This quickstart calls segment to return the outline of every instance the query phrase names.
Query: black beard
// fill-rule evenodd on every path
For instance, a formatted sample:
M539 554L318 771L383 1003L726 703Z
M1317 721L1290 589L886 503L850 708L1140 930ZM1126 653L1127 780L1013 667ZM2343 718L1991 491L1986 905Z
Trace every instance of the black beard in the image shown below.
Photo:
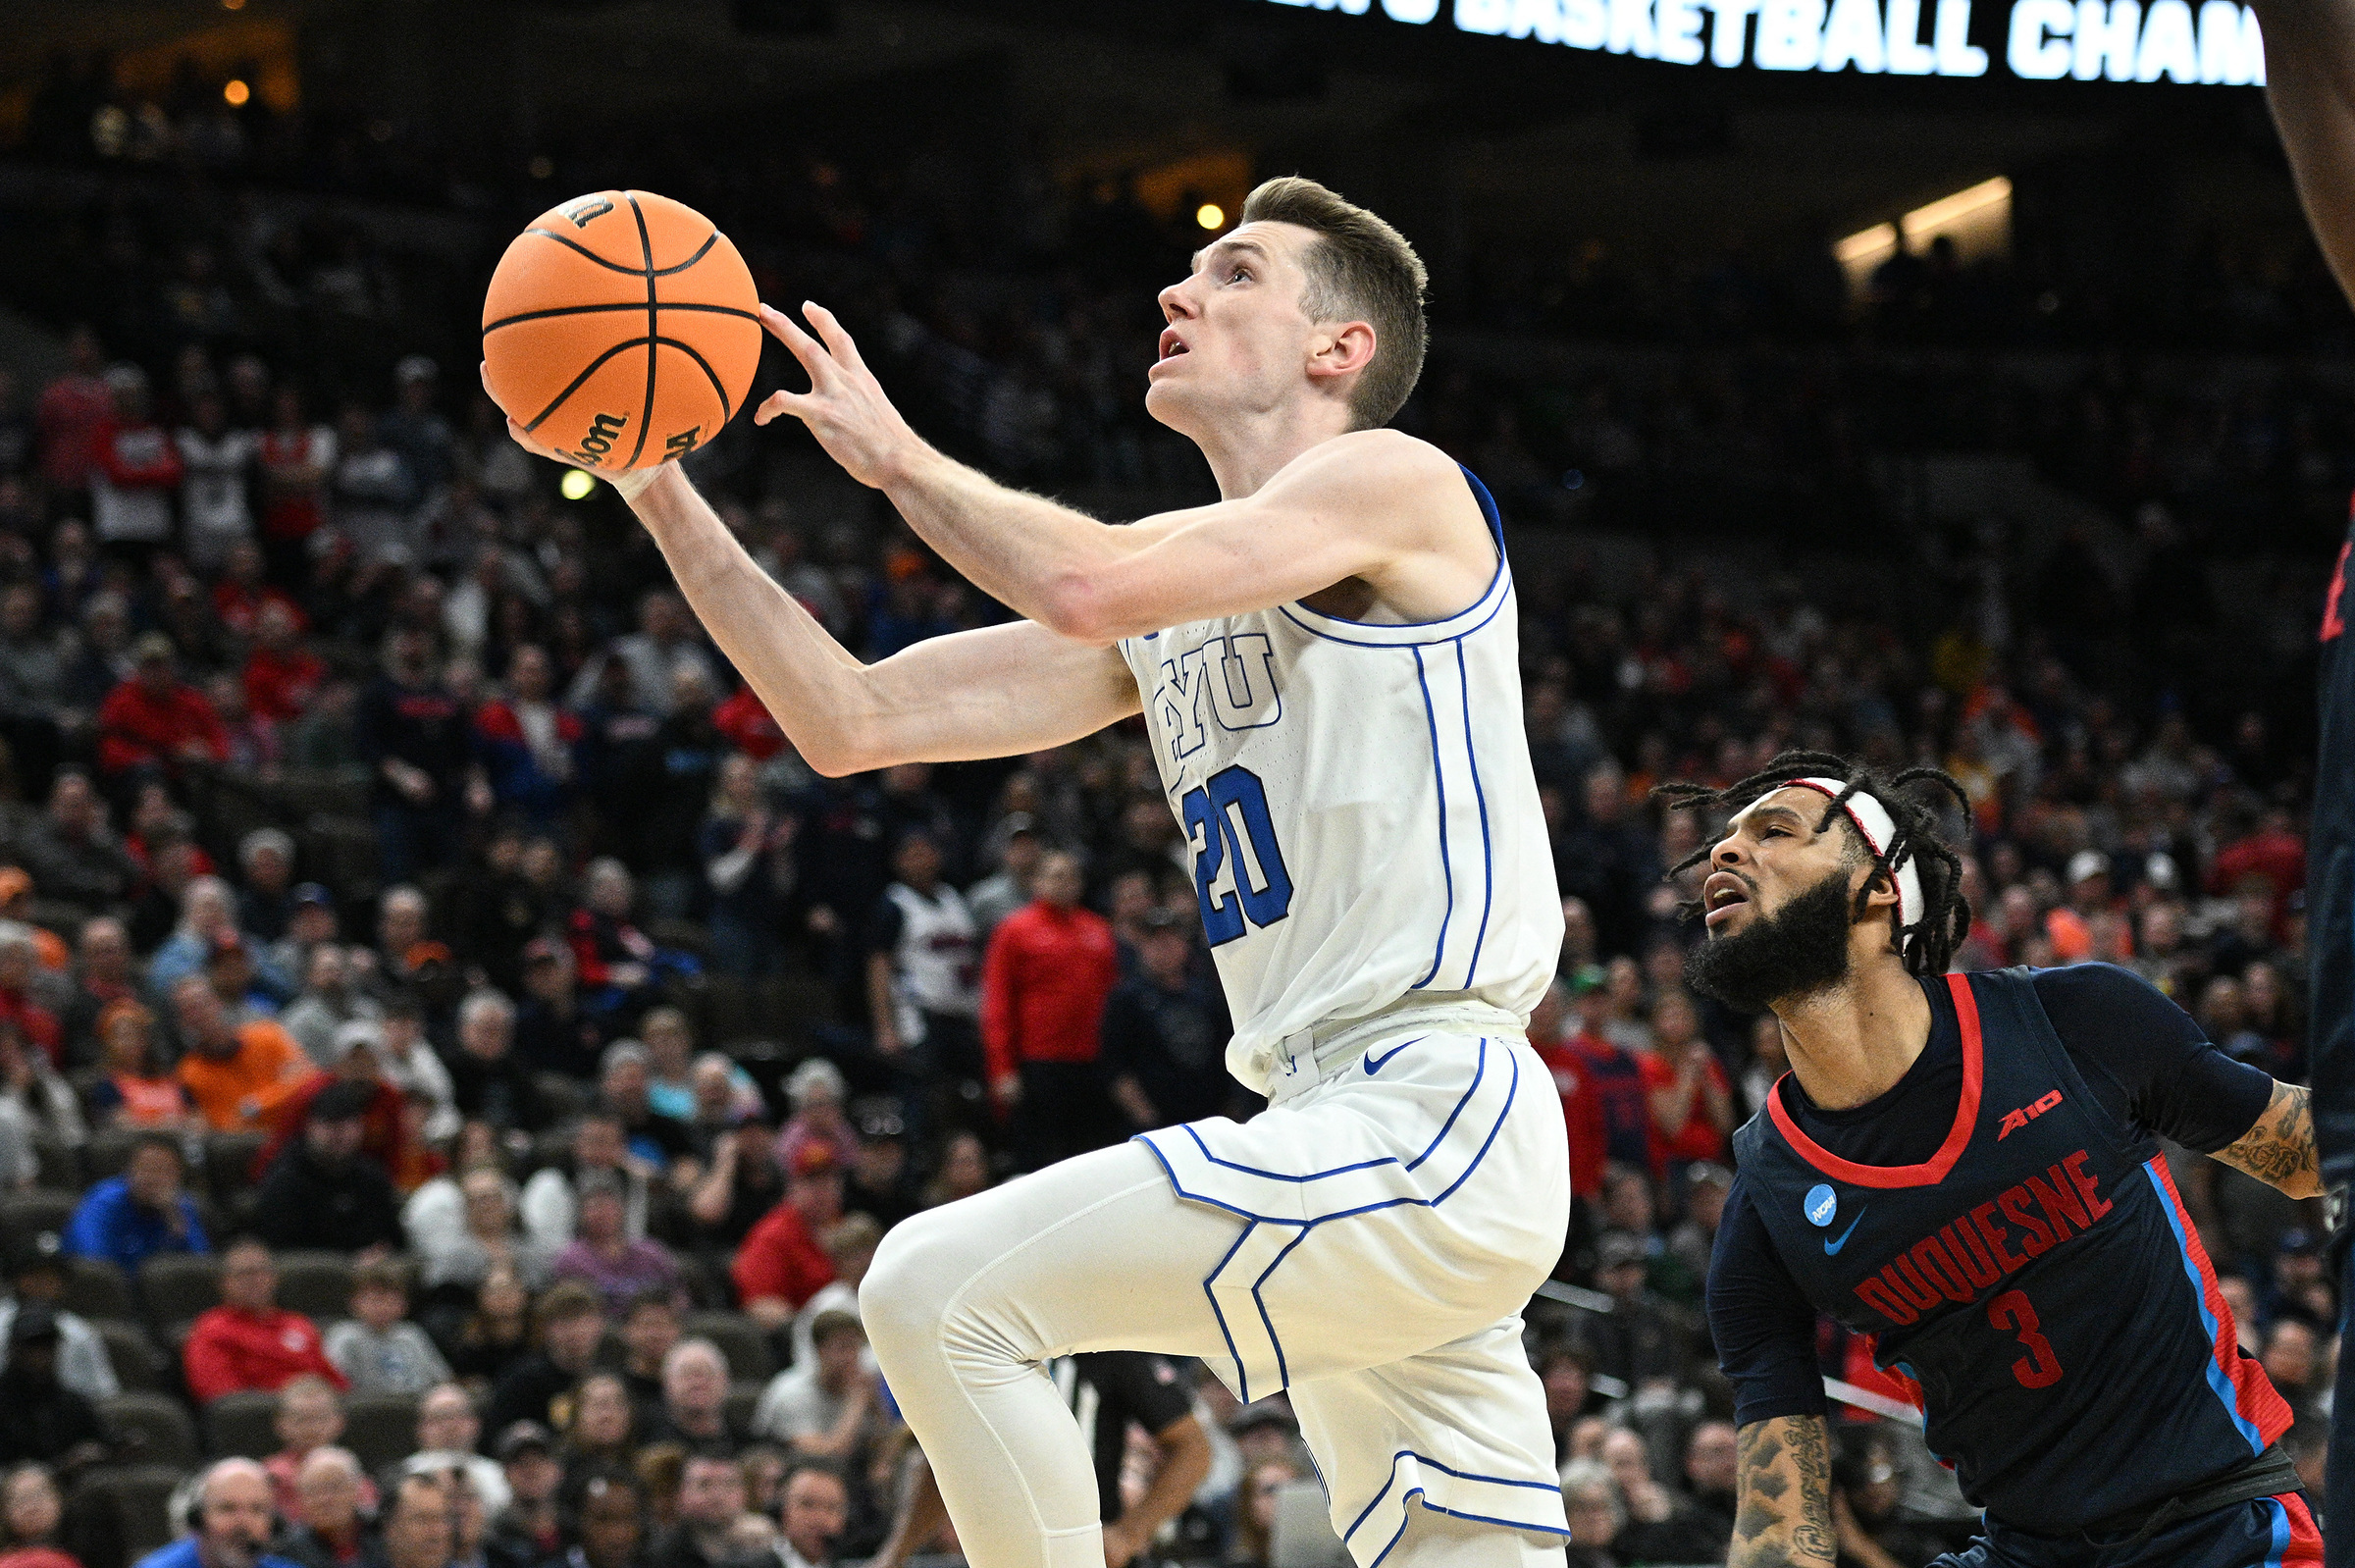
M1794 897L1776 914L1755 918L1747 930L1725 937L1706 937L1687 953L1685 975L1688 986L1746 1016L1765 1012L1777 1001L1818 992L1845 980L1850 968L1849 942L1853 921L1848 874L1844 867L1827 875L1815 886Z

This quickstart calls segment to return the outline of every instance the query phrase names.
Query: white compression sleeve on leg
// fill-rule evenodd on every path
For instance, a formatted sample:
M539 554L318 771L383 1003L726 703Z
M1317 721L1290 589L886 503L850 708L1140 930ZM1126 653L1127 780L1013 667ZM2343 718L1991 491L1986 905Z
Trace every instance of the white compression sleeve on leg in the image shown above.
M1141 1145L1129 1143L1084 1155L904 1223L887 1235L861 1289L861 1312L890 1388L927 1455L972 1568L1101 1568L1100 1518L1092 1456L1040 1363L1056 1354L1126 1348L1187 1356L1218 1354L1224 1341L1202 1285L1241 1229L1239 1220L1177 1198L1157 1162Z

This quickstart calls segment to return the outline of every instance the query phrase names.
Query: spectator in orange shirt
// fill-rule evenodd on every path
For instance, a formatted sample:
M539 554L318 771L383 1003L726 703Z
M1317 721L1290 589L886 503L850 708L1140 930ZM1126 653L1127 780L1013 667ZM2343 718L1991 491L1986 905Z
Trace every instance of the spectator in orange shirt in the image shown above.
M816 1238L841 1219L845 1176L829 1145L811 1141L795 1152L784 1196L750 1231L731 1263L731 1273L744 1312L763 1328L772 1331L790 1323L805 1303L834 1279L833 1263Z
M990 1084L1000 1104L1013 1112L1012 1139L1018 1167L1028 1171L1118 1139L1122 1124L1107 1096L1098 1061L1099 1025L1105 1003L1119 978L1117 948L1109 921L1078 904L1082 880L1077 860L1066 851L1043 856L1034 880L1034 901L998 924L984 958L981 991L981 1027Z
M225 1252L221 1282L222 1304L196 1318L183 1353L186 1387L200 1405L232 1392L245 1390L274 1392L300 1376L316 1376L340 1391L349 1385L325 1354L319 1329L308 1317L280 1308L275 1299L278 1278L269 1248L249 1237L233 1242Z
M235 1026L204 975L194 974L181 978L171 990L176 1019L186 1050L177 1073L208 1125L217 1131L268 1130L276 1125L281 1109L318 1071L297 1042L277 1022L259 1019Z
M99 709L99 762L102 773L118 779L134 769L155 768L175 775L184 764L218 762L228 755L228 737L219 715L200 691L178 680L175 670L176 650L170 638L161 632L147 632L134 644L135 670L109 693Z

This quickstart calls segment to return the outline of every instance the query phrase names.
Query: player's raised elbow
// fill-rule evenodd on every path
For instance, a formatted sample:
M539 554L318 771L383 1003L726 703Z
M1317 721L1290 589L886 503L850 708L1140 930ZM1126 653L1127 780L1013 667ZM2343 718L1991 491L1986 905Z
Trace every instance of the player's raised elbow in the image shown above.
M1090 647L1110 647L1127 634L1114 594L1100 572L1092 568L1076 567L1060 570L1044 586L1034 619L1060 636Z

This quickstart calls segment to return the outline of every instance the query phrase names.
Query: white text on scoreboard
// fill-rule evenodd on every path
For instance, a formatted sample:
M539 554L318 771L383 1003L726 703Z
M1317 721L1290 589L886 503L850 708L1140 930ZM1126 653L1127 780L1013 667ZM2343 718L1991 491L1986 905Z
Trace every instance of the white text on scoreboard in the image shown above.
M1452 0L1448 15L1455 30L1687 65L1783 71L1977 78L1999 65L1973 37L1973 0ZM2011 0L1998 73L2019 78L2261 85L2265 82L2263 43L2255 11L2232 0ZM1392 22L1427 26L1439 18L1443 0L1270 0L1274 3L1358 15L1378 7Z

